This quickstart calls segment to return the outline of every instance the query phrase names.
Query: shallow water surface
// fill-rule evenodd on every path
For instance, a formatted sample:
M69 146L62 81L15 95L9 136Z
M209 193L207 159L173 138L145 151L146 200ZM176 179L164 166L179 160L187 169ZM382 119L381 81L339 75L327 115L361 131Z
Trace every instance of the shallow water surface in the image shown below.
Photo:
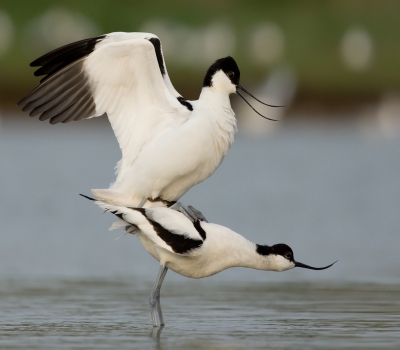
M102 279L91 280L71 279L15 280L3 281L0 288L0 343L3 349L53 349L65 348L82 349L119 348L190 349L194 348L207 349L255 348L264 349L337 349L357 348L368 349L397 349L400 345L400 290L398 285L352 283L348 284L287 283L255 283L247 285L243 283L203 282L189 280L185 283L165 283L162 292L162 303L166 321L166 327L153 330L147 300L152 284L139 280L129 284L126 277L112 280Z
M209 221L224 225L260 244L285 243L292 247L296 261L315 266L324 266L339 260L332 268L322 271L298 269L277 273L235 268L203 280L190 280L169 272L162 290L162 302L167 326L153 331L147 300L158 270L158 262L148 255L136 237L127 236L115 241L122 231L108 233L107 228L114 219L111 215L100 215L100 209L77 194L90 194L90 188L106 188L114 178L113 167L121 155L113 133L107 122L99 119L54 126L23 116L18 123L3 121L0 136L0 171L0 348L9 349L186 349L392 349L400 349L400 276L398 247L400 242L400 139L369 139L351 129L322 130L298 128L286 129L263 139L252 139L239 136L228 156L214 175L188 192L181 200L201 210Z

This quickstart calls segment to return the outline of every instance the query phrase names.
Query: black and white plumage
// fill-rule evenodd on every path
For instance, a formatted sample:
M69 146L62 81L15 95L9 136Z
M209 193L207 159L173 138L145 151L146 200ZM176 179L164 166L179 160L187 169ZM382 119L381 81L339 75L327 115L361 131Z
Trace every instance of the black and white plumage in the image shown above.
M155 35L147 33L120 33L116 32L70 44L55 50L33 61L31 66L40 66L35 75L45 75L39 86L17 103L24 106L22 111L30 111L31 116L39 116L39 120L49 120L53 124L95 117L107 114L122 152L122 158L116 168L116 181L107 189L91 190L95 196L112 204L136 207L141 206L148 207L169 204L176 201L193 186L209 177L221 163L232 144L236 127L236 118L230 104L229 95L241 90L250 93L239 84L240 70L232 57L220 58L209 68L205 77L201 94L197 101L188 101L174 89L167 72L160 41Z
M231 267L246 267L260 270L275 271L281 272L296 267L300 267L317 270L322 270L328 268L334 264L319 268L312 267L295 261L292 249L285 244L278 244L271 246L255 244L239 234L223 226L198 220L193 222L180 212L165 207L145 208L131 208L112 205L84 196L92 200L101 208L114 214L119 217L119 221L113 224L110 229L125 227L126 231L137 235L147 252L160 262L160 271L150 298L153 325L158 326L156 311L158 312L160 324L164 324L160 303L160 289L168 269L186 277L195 278L201 278L210 276Z

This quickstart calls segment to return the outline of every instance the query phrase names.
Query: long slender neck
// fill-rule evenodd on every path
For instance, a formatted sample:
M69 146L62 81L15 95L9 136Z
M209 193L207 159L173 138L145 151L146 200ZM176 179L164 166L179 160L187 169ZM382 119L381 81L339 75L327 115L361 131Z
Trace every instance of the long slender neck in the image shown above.
M229 108L230 112L232 110L231 107L230 101L229 94L224 91L221 91L213 87L203 87L199 98L199 102L202 104L205 102L208 106L216 108L220 107L225 108Z
M198 101L196 106L197 110L201 110L200 117L203 118L207 118L209 122L210 128L209 132L213 134L213 138L216 148L221 150L224 157L234 141L234 135L237 130L237 123L234 112L231 107L229 96L226 92L217 91L211 87L203 87Z
M216 272L215 273L230 267L244 267L262 270L268 270L268 258L257 253L257 245L231 230L225 227L214 224L206 224L213 226L205 230L213 234L207 235L206 243L210 249L216 252L221 257L213 263L213 268Z

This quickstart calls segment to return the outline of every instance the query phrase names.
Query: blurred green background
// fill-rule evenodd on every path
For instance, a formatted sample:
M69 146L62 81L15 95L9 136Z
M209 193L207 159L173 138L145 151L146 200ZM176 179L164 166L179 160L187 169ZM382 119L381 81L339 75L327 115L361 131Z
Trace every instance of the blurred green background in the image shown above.
M243 86L261 87L273 71L283 70L290 73L291 98L276 99L295 108L311 110L312 105L324 106L327 110L379 101L383 94L400 89L400 1L382 0L237 1L179 1L37 0L33 1L11 0L0 0L0 108L11 108L18 99L38 83L29 64L35 58L57 47L79 39L116 31L147 31L155 33L161 38L170 76L175 86L186 98L196 99L200 91L203 76L209 65L217 58L231 54L237 61L242 73Z

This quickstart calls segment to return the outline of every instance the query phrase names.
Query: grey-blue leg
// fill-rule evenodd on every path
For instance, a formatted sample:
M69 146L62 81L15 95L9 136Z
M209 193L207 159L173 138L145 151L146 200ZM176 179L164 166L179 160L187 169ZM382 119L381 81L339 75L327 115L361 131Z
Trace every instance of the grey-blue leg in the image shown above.
M152 319L153 325L154 327L158 326L157 319L157 313L158 313L160 324L161 326L165 324L164 321L161 308L160 301L160 293L161 287L168 269L168 268L162 265L161 264L160 268L155 284L150 297L149 299L149 303L151 310Z
M147 197L144 197L139 204L138 208L142 208L145 203L146 203L147 199Z
M168 270L168 268L164 267L162 274L159 281L158 286L156 290L154 295L156 300L157 313L158 313L160 324L161 326L165 325L160 302L160 293L161 287L165 277Z
M196 217L201 221L209 222L207 220L201 212L202 211L200 211L193 207L193 206L190 205L186 208L189 208Z
M181 203L181 202L177 202L171 206L170 207L170 208L178 211L185 215L187 218L193 222L199 220L203 221L208 222L204 216L200 211L196 209L192 206L187 206Z

